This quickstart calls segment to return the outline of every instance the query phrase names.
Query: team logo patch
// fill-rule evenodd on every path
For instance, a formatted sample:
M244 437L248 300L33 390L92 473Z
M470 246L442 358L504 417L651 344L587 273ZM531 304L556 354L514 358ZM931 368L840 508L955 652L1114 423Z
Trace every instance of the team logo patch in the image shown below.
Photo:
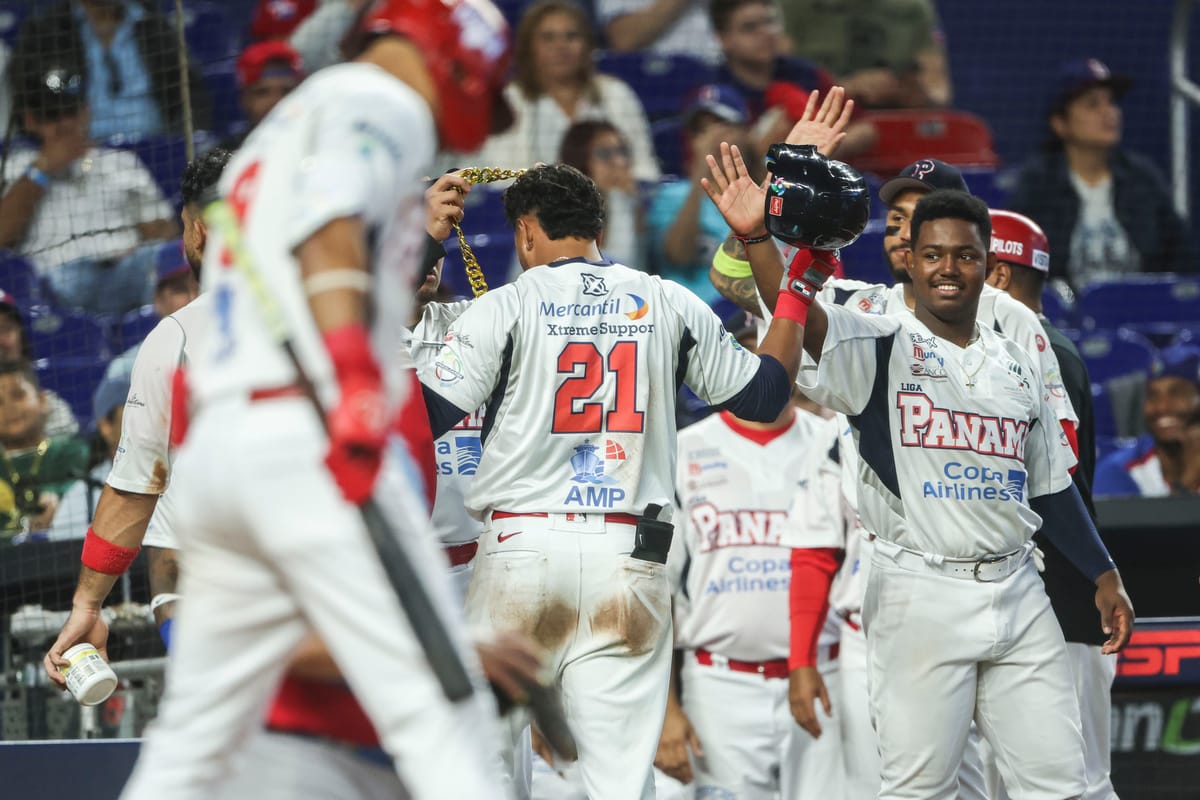
M1035 339L1036 345L1039 352L1044 352L1046 348L1046 339L1040 334L1036 334Z
M443 352L434 365L434 374L438 381L446 385L451 385L461 381L464 377L459 359L453 352Z
M611 440L606 440L604 455L599 455L597 446L586 441L575 448L575 453L570 459L570 465L574 473L572 482L600 485L612 485L618 481L606 474L606 462L612 462L614 467L626 460L626 454L622 446Z
M605 279L602 277L587 273L581 273L581 278L583 282L582 292L584 295L602 297L608 295L608 290L606 286Z
M478 436L461 436L454 439L457 455L457 471L459 475L472 476L476 474L482 455L482 445Z
M953 461L946 464L939 479L924 481L922 489L923 497L933 499L950 499L960 501L1014 501L1019 503L1023 501L1027 476L1025 470L1015 469L1000 470Z
M649 306L642 298L629 292L627 296L633 301L634 307L633 311L625 312L625 316L634 321L639 320L646 316L649 312Z

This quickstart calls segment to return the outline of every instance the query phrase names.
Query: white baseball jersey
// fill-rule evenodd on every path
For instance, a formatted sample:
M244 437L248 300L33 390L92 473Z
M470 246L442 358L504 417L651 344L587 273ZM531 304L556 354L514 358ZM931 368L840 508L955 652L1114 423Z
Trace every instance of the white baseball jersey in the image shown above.
M211 327L211 295L205 293L158 323L139 348L131 376L130 392L124 410L121 439L107 483L117 490L160 496L145 536L145 545L177 549L178 543L172 511L174 507L172 495L168 489L172 473L172 455L169 445L173 374L177 367L189 363L206 339Z
M964 558L1015 551L1041 526L1040 517L1028 507L1028 498L1062 491L1070 485L1068 470L1075 460L1031 358L1022 348L982 325L976 325L977 339L964 349L934 335L912 315L867 316L834 306L825 308L830 324L818 367L802 367L798 385L809 397L849 417L860 456L858 510L866 527L888 541L925 553Z
M706 402L716 405L729 400L751 381L761 361L740 347L705 303L681 286L619 264L572 259L526 270L517 280L478 299L451 327L437 361L422 373L422 381L438 395L461 410L488 404L482 458L466 505L477 514L489 509L524 513L613 512L641 513L648 503L670 504L674 494L676 388L682 379Z
M414 90L376 66L350 62L319 71L281 101L255 129L225 169L220 185L221 194L241 219L240 235L253 269L236 262L226 244L226 234L214 225L206 248L204 285L213 295L214 334L192 367L194 395L201 406L212 399L293 384L297 377L270 326L272 315L264 313L264 295L273 301L304 370L327 406L335 399L331 365L310 312L294 249L331 221L354 216L363 222L371 246L373 343L377 354L394 354L403 347L412 300L413 272L425 248L424 209L420 178L433 157L435 137L427 104ZM381 359L394 402L400 402L405 383L404 368L394 358Z
M783 542L791 548L833 548L845 551L843 563L834 577L829 592L830 608L834 615L858 624L865 587L866 565L862 556L863 531L852 503L853 494L847 496L844 486L843 447L854 448L852 438L843 443L841 434L850 430L844 414L831 419L821 421L819 427L813 432L800 466L798 487L791 501Z
M1049 344L1037 315L1007 293L985 284L982 291L977 311L977 323L1002 334L1026 350L1039 366L1043 382L1050 394L1050 402L1059 419L1078 423L1078 418L1067 395L1057 358ZM913 313L904 298L904 285L898 283L890 287L883 284L871 284L851 279L830 279L817 297L825 306L838 305L868 314Z
M446 545L462 544L476 540L481 532L481 523L468 513L465 503L466 495L478 468L482 452L481 435L485 410L481 407L467 416L453 428L434 442L437 467L436 495L431 517L439 541ZM425 368L437 358L450 325L472 302L465 300L452 303L430 303L425 306L420 320L414 329L409 346L409 354L418 370Z
M758 661L787 658L789 651L789 621L790 548L784 538L803 463L823 418L796 408L791 426L773 431L747 428L726 412L709 416L679 432L676 489L680 506L668 566L674 593L685 598L676 607L675 647L689 650L706 649L729 658Z

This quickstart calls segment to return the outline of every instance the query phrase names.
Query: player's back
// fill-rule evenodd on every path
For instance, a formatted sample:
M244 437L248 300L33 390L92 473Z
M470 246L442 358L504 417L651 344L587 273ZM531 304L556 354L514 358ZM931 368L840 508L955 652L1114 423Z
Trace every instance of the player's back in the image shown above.
M618 264L577 259L529 269L518 280L481 298L449 331L455 346L444 350L433 370L443 384L456 382L456 369L469 373L476 337L489 336L488 346L502 349L500 374L484 382L496 388L487 402L483 454L468 504L475 511L567 512L578 511L641 512L648 502L668 504L673 496L676 391L683 380L712 404L723 402L741 390L757 370L758 358L740 349L703 302L679 285Z
M292 383L297 379L277 340L288 336L309 377L329 403L333 394L330 365L309 310L295 249L334 219L357 217L371 246L373 336L378 352L395 353L412 304L411 273L424 246L423 209L419 178L434 154L435 138L427 105L410 87L370 64L350 63L321 70L276 106L257 127L223 172L219 190L237 224L212 223L205 258L204 285L213 295L214 336L195 365L196 393L202 403L214 398ZM397 368L389 371L389 386L401 386Z

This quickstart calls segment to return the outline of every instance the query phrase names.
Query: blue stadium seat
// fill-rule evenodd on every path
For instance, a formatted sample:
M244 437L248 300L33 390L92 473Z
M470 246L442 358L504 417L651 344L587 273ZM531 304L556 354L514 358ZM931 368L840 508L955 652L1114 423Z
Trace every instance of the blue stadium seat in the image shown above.
M33 363L42 387L52 390L63 398L70 406L80 425L81 431L86 431L91 423L93 394L103 376L109 361L105 358L75 358L68 357L60 359L40 358Z
M716 72L708 63L688 56L659 54L648 52L630 52L626 53L602 52L597 61L597 71L623 79L635 91L641 100L648 119L652 121L680 114L687 94L699 85L712 82Z
M1096 461L1098 462L1112 453L1129 445L1136 441L1137 438L1112 436L1101 436L1097 435L1095 444L1096 454Z
M203 80L212 98L213 118L214 131L222 137L232 135L236 126L245 119L240 104L240 95L233 60L226 60L215 64L205 65L202 70Z
M188 0L183 4L184 32L189 51L189 58L193 64L204 65L236 57L241 49L243 29L233 24L224 3ZM174 25L176 10L174 0L164 0L160 6L161 13Z
M840 254L846 277L870 283L882 283L889 286L894 282L883 252L883 228L882 221L873 219L868 224L862 236L853 244L841 250Z
M112 346L112 353L120 353L135 345L140 344L160 320L153 304L126 312L113 327Z
M512 230L508 225L503 206L503 188L485 184L474 187L465 199L465 213L463 225L464 232L468 237L480 234L487 234L495 236L511 236Z
M1097 440L1097 449L1099 452L1100 438L1116 438L1118 431L1111 398L1101 383L1092 383L1091 388L1093 407L1093 421L1095 433Z
M684 157L684 135L682 123L679 118L672 117L654 122L651 126L651 132L654 148L663 176L684 176L685 172Z
M1084 328L1114 328L1120 326L1131 327L1148 334L1172 333L1178 323L1200 323L1200 279L1166 274L1146 274L1090 285L1081 291L1078 303L1079 314Z
M34 267L27 260L15 253L5 250L0 250L0 289L10 294L17 300L18 304L24 306L34 304L40 297L39 282Z
M6 44L11 48L15 47L19 32L24 19L31 12L32 0L6 0L4 8L0 10L0 41Z
M1070 300L1056 285L1047 283L1042 296L1043 313L1056 328L1074 328L1078 327L1076 310Z
M1101 383L1115 377L1134 372L1149 373L1157 351L1150 341L1136 331L1123 328L1116 330L1098 330L1085 332L1076 343L1086 363L1091 381Z
M468 236L468 241L482 269L489 288L497 288L508 283L515 255L512 234L510 232L503 234L481 234ZM458 296L471 297L471 291L456 237L452 236L446 243L447 253L443 267L443 284L453 289Z
M86 361L105 360L111 356L104 326L92 317L85 314L40 305L29 308L26 319L30 335L30 345L33 356L38 359L46 359L58 362L67 359L81 359Z

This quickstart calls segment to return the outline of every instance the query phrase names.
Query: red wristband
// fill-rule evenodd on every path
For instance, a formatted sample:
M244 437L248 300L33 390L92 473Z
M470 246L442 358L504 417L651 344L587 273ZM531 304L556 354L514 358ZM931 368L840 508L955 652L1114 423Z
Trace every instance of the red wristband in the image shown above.
M104 539L95 533L90 526L86 535L81 557L81 561L84 566L101 573L111 575L121 575L128 569L140 551L140 547L136 548L126 548L115 544Z
M368 374L378 378L380 371L371 348L368 331L362 323L350 323L323 333L323 339L339 381L344 381L348 375L359 374Z
M791 320L802 326L806 325L808 312L811 307L811 300L785 290L780 292L777 298L774 316L780 318Z

